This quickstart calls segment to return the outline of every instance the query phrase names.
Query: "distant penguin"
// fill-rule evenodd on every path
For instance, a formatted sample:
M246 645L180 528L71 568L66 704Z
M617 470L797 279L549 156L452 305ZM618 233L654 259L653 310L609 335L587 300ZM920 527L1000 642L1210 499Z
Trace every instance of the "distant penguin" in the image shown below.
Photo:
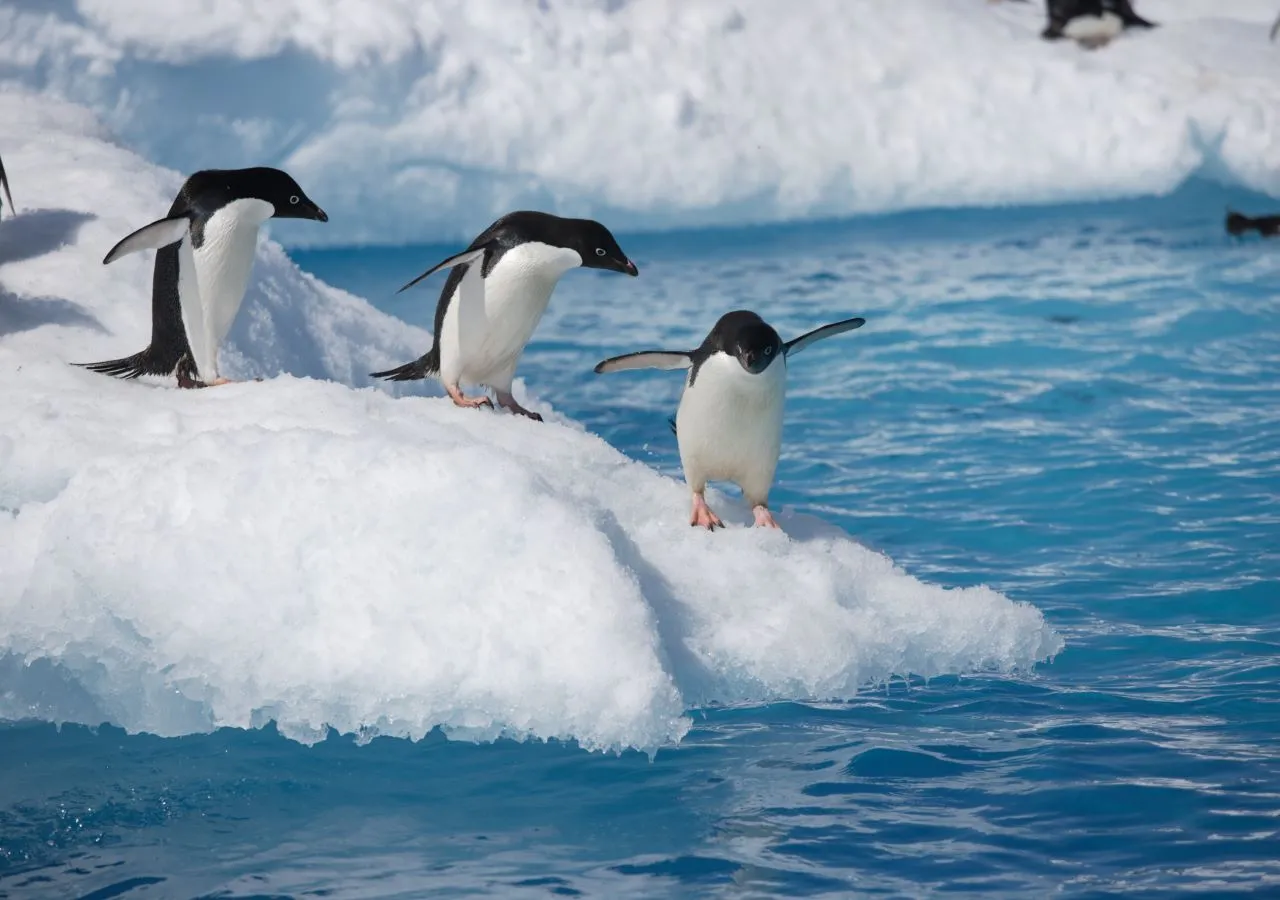
M460 391L463 382L493 388L502 407L541 422L541 416L520 406L511 393L514 373L522 353L544 313L559 279L570 269L581 266L637 275L638 271L606 227L593 220L564 218L536 211L516 211L503 216L476 237L467 250L442 261L400 288L402 292L440 269L453 268L440 294L434 316L432 348L416 361L371 375L398 382L437 376L457 407L493 406L488 397L468 398Z
M1126 29L1132 27L1153 28L1157 25L1137 15L1129 0L1047 0L1048 23L1041 35L1046 40L1069 38L1090 49L1104 46Z
M1257 231L1261 237L1272 237L1280 235L1280 215L1252 217L1231 211L1228 211L1225 224L1227 232L1235 236L1239 236L1251 231Z
M206 170L195 173L184 183L165 218L149 224L121 240L105 257L104 265L139 250L156 249L152 294L152 340L146 349L130 357L83 365L96 372L134 379L144 374L176 376L181 387L200 387L227 383L218 370L218 352L242 304L255 255L260 226L269 218L299 218L327 222L328 218L288 174L275 168L257 167L232 170Z
M1275 41L1277 34L1280 33L1280 16L1278 16L1271 28L1269 35L1270 41Z
M2 160L0 160L0 189L2 189L8 204L9 212L11 216L16 214L16 210L11 196L9 184ZM3 204L0 202L0 218L3 218Z
M712 529L724 524L707 506L704 495L707 480L735 481L752 507L756 525L778 528L768 507L768 497L780 452L788 358L816 342L863 326L864 318L853 318L826 325L785 343L754 311L732 311L721 317L699 347L692 351L648 350L606 359L595 366L596 374L642 368L689 369L674 425L683 469L693 497L690 525Z

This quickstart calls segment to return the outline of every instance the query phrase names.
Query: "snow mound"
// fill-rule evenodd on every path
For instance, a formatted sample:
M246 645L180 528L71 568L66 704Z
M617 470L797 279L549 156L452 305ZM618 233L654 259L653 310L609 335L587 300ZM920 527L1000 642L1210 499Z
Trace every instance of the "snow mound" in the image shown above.
M170 0L81 0L49 6L47 0L16 0L0 17L0 72L89 104L145 154L184 172L211 166L278 164L292 172L334 217L328 229L289 227L290 243L403 243L473 236L501 212L525 206L600 217L616 230L813 218L939 206L1025 204L1163 194L1197 175L1280 196L1280 50L1266 38L1275 0L1142 0L1139 10L1162 27L1125 36L1100 52L1040 41L1044 5L955 0L811 0L799 6L768 0L559 0L525 4L502 0L292 0L220 0L195 14Z
M711 535L687 527L685 486L630 459L532 399L550 420L544 424L356 387L371 362L410 355L427 337L302 273L269 240L262 243L244 316L233 334L240 373L275 377L200 392L114 380L66 364L139 349L148 336L150 260L99 261L118 237L164 210L179 179L108 142L84 111L20 91L0 92L0 117L14 125L14 168L38 173L23 186L23 215L0 222L0 648L0 717L115 724L165 735L278 722L283 733L310 742L326 730L419 737L437 725L456 738L567 738L593 749L655 748L678 741L691 725L685 710L703 703L850 697L860 686L898 676L1026 669L1063 647L1038 610L985 587L950 590L920 582L841 532L810 518L781 515L787 535L744 527ZM749 511L717 497L718 508L741 525Z

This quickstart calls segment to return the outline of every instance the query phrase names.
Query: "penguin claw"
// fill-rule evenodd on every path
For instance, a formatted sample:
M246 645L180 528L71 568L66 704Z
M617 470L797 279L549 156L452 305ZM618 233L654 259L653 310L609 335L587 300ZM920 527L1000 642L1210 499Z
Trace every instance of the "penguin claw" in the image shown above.
M515 414L524 416L538 422L544 421L542 416L521 406L514 398L512 394L502 391L498 391L498 400L501 407L510 411Z
M725 528L723 521L706 505L705 500L701 495L695 493L693 501L693 508L690 523L691 527L704 527L711 532L718 528Z
M774 519L769 509L762 505L756 505L753 510L756 527L769 527L781 530L779 525Z
M493 408L493 403L491 399L486 396L478 398L469 398L463 395L459 387L455 386L447 386L446 389L455 406L466 408L475 408L484 407Z

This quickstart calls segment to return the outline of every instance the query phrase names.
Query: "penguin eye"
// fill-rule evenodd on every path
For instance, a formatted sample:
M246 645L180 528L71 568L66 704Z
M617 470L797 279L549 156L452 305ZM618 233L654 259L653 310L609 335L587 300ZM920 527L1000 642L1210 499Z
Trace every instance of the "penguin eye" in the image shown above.
M296 205L300 202L300 198L296 195L292 195L289 201L291 205Z
M596 248L596 255L602 257L606 255L606 251L602 248Z
M764 350L764 356L771 356L773 349L772 347L766 347Z

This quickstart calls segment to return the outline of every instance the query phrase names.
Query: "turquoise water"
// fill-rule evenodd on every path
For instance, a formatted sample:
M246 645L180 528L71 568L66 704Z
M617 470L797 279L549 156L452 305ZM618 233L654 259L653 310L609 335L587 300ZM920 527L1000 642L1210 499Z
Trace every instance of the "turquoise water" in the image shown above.
M308 749L268 731L226 731L175 739L36 723L0 725L0 897L836 896L851 895L1160 896L1280 892L1280 242L1232 241L1221 230L1225 205L1266 212L1260 200L1198 183L1169 198L1090 206L922 213L833 224L619 237L642 270L639 280L579 271L565 277L519 371L531 391L634 457L678 477L676 447L666 423L679 398L680 376L656 371L599 378L590 369L602 357L648 346L694 347L722 311L755 308L788 338L837 317L865 315L864 329L818 345L794 360L775 502L836 522L913 574L946 585L986 584L1039 607L1067 642L1063 653L1031 674L950 677L877 687L844 704L791 703L702 710L685 742L656 755L593 756L571 745L332 739ZM429 325L440 281L396 297L393 291L456 246L295 252L301 266L413 323Z

